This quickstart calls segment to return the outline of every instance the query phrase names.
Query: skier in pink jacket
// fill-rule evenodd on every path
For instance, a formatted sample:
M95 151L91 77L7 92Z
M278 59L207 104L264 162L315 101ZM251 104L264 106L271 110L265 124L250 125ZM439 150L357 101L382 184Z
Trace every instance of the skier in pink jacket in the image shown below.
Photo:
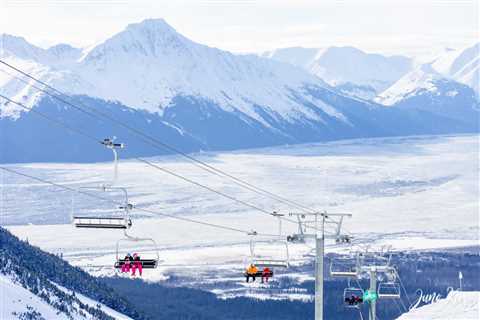
M142 276L142 273L143 269L140 257L137 253L134 253L133 256L133 263L132 272L132 276L135 276L136 274L136 270L138 269L139 271L139 275Z

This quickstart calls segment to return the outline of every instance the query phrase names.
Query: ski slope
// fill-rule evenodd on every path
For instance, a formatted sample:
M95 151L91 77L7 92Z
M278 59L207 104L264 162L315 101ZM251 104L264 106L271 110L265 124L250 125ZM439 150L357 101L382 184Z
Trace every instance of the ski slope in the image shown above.
M67 316L63 314L57 314L58 310L57 310L26 289L12 282L11 279L3 275L0 275L0 319L20 319L21 314L27 312L38 312L46 319L51 319L68 320Z
M353 213L354 217L345 221L345 230L355 235L355 244L375 246L392 245L394 250L437 249L479 245L478 198L478 135L462 136L433 136L366 139L220 153L206 153L195 155L202 160L253 184L318 210ZM113 275L117 241L123 237L122 232L113 230L79 230L68 224L72 210L72 196L70 192L8 173L3 173L4 188L3 192L2 221L12 233L49 252L60 254L71 263L97 275ZM213 282L236 271L238 283L243 282L241 274L249 254L249 237L245 234L133 211L131 235L152 238L157 242L161 261L158 269L145 271L144 278L153 281L161 281L174 274L195 278L199 281ZM279 225L273 218L134 161L127 160L120 163L120 185L128 187L132 204L155 211L260 233L276 233ZM178 157L168 156L151 159L155 163L215 189L268 210L286 213L299 210L241 188L228 181L211 175ZM98 184L109 180L113 169L110 163L81 164L35 163L8 167L72 187ZM290 254L293 266L312 262L312 243L290 245ZM120 246L119 254L138 252L145 257L155 256L155 249L147 243L127 243ZM81 204L72 211L109 210L102 201L80 197L73 202ZM326 252L345 252L350 248L329 243ZM284 222L282 226L284 234L296 232L296 224ZM282 254L281 244L271 243L264 249ZM308 280L312 275L301 275Z
M91 315L84 312L83 315L70 310L72 317L54 308L39 297L16 283L8 276L0 274L0 319L27 319L27 314L31 315L36 314L35 319L42 317L44 319L75 320L96 319ZM76 292L76 297L84 304L88 305L94 309L98 304L104 312L115 319L122 320L127 320L132 319L113 310L98 302L88 298ZM70 293L70 290L62 288L63 291Z
M397 320L455 320L480 319L480 311L479 307L480 301L480 292L465 292L453 291L444 299L442 299L434 303L423 306L417 309L412 310L398 318Z

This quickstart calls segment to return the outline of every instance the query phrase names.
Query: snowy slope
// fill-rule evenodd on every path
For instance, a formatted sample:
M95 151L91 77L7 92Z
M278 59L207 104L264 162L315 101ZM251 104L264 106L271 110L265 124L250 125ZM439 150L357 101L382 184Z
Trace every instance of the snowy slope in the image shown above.
M455 320L480 319L480 292L465 292L453 291L444 299L442 299L434 303L423 306L417 309L412 310L398 318L397 320Z
M41 319L40 317L47 319L51 319L68 320L73 319L77 320L90 319L95 319L95 316L87 313L74 312L73 308L69 310L72 317L55 308L30 291L26 289L6 275L0 274L0 319L28 319L27 316L38 316L33 319ZM76 297L84 304L94 308L99 304L103 312L115 319L124 320L131 319L103 305L80 294L76 293ZM62 288L62 291L71 294L71 291Z
M26 313L38 313L46 319L54 319L65 320L69 319L65 314L61 313L56 309L23 287L15 283L8 277L4 275L0 275L0 319L21 319L22 315Z
M437 88L435 82L443 78L443 76L437 72L428 64L418 67L401 78L390 87L379 95L376 100L380 103L390 106L400 101L416 94L420 91L436 92Z
M456 81L467 85L474 89L478 94L480 91L480 43L479 43L467 48L459 50L451 50L435 60L432 64L432 68L437 72Z
M373 88L378 92L385 89L402 76L412 69L412 60L406 57L400 56L385 56L378 54L371 54L352 47L331 47L324 49L300 48L289 48L279 49L269 52L263 54L263 56L295 65L299 66L318 76L330 84L335 86L347 83L355 84L361 86L368 86Z
M390 87L378 95L375 101L387 105L393 105L400 101L415 95L419 92L426 90L438 94L440 90L436 84L439 81L455 83L455 82L463 84L473 89L476 93L476 98L478 99L479 86L480 60L480 43L463 50L449 50L435 59L431 62L419 66L401 78ZM446 94L455 95L454 91Z

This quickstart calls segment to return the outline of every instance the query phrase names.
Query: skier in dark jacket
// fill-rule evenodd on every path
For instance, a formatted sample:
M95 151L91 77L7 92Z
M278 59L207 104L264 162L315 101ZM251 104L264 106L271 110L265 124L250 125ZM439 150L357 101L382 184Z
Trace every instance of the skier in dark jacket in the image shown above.
M122 266L121 271L122 273L129 272L131 268L133 260L133 257L129 254L131 253L127 253L127 254L124 259L124 264Z

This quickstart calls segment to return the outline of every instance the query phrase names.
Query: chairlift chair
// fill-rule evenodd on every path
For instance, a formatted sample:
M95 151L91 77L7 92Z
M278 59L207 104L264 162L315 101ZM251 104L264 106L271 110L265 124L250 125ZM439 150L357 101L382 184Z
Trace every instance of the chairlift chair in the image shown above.
M146 252L142 252L142 250L136 250L140 257L139 261L144 269L153 269L157 268L159 261L159 252L158 247L155 241L151 238L138 238L130 236L125 232L125 238L118 240L116 246L116 261L113 268L120 269L125 263L125 259L121 258L120 251L120 245L122 242L129 241L134 242L143 243L147 242L152 244L153 248L154 254L147 254ZM125 249L125 253L129 250ZM149 258L145 258L145 254L147 257Z
M363 296L364 292L363 289L349 286L349 287L344 289L343 296L344 306L347 308L359 308L359 305L363 304Z
M75 227L80 228L89 228L112 229L126 229L131 227L132 223L131 219L127 218L115 217L102 217L74 216L73 218Z
M76 205L82 201L75 201L76 194L72 199L72 222L76 228L110 229L129 229L132 225L132 221L130 218L129 213L133 206L132 204L128 203L128 194L126 188L116 187L104 187L81 187L79 194L95 192L96 193L102 193L103 195L114 192L120 192L122 195L124 204L115 208L107 208L108 212L101 215L97 214L92 215L82 211L87 211L91 209L83 209ZM74 213L79 213L79 215L74 215Z
M263 268L267 267L273 270L273 268L289 268L289 255L288 240L279 237L270 240L262 241L264 242L273 243L277 243L281 244L285 248L283 256L277 257L279 256L265 255L266 254L261 255L256 252L256 245L259 241L254 238L258 235L256 232L249 234L251 235L250 244L250 263L258 267Z
M359 274L358 262L356 258L341 258L337 259L332 259L330 266L330 275L333 277L349 277L358 278Z
M287 236L287 241L291 243L305 243L305 236L301 234L292 234Z
M80 187L78 194L84 194L89 192L102 193L102 199L107 193L120 192L123 198L122 203L118 208L108 208L109 214L98 215L94 215L83 213L83 212L79 214L80 208L74 207L78 204L86 205L87 203L80 201L75 201L75 196L79 195L72 196L72 202L71 215L74 226L78 228L114 229L122 229L126 230L132 226L132 222L129 216L129 212L133 207L133 205L129 203L127 190L125 188L117 187L113 187L116 182L118 174L118 154L117 149L122 149L126 146L122 143L115 143L116 136L112 138L105 138L101 143L108 149L112 150L114 157L113 166L114 164L114 173L112 181L109 183L105 183L98 187Z
M400 299L401 297L401 292L399 283L392 281L389 281L385 282L380 282L379 285L377 294L379 299Z

